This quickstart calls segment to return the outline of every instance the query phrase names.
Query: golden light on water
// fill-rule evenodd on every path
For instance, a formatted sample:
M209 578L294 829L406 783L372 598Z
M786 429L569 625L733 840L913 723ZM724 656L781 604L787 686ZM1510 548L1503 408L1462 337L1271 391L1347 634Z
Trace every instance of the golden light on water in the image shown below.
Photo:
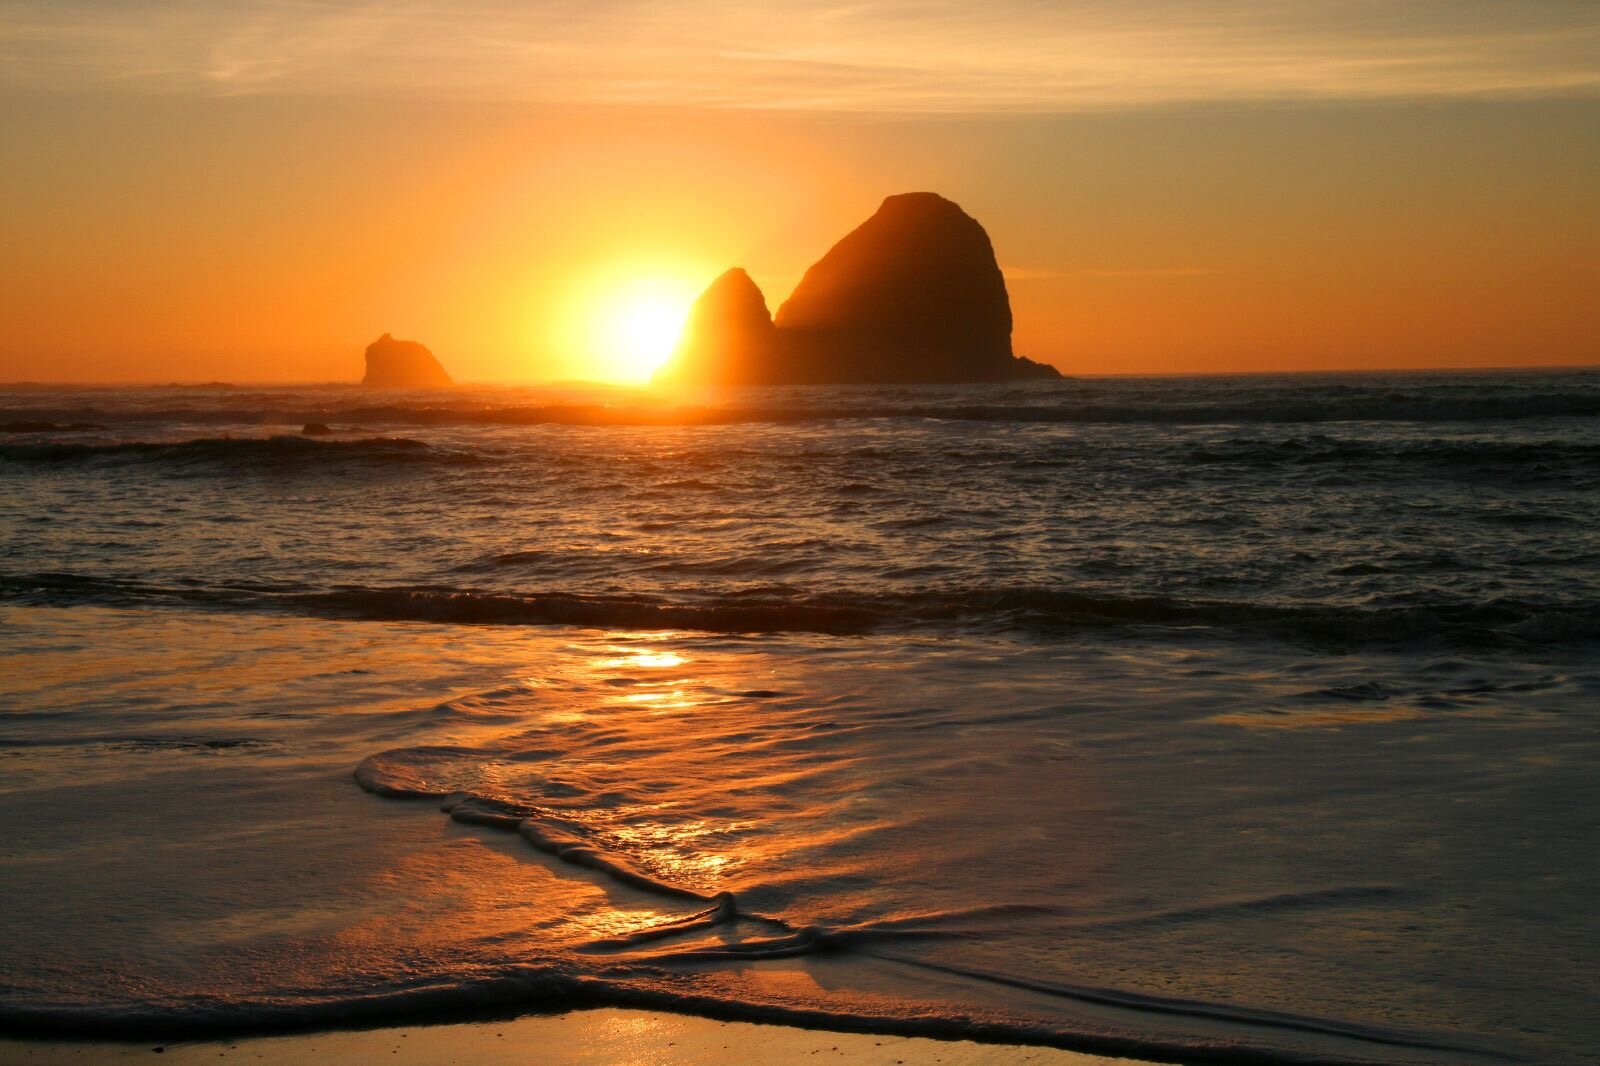
M675 651L638 650L622 647L615 647L608 650L617 651L617 655L596 660L594 666L601 669L628 668L668 668L686 664L689 660Z

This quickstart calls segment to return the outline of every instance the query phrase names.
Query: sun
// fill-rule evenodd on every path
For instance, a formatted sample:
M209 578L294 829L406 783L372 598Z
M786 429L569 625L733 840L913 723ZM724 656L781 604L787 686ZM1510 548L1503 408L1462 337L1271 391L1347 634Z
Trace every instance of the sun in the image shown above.
M644 384L666 363L678 341L693 304L714 275L698 257L667 254L624 254L574 265L553 303L545 305L556 312L540 318L547 341L565 364L572 379L617 384Z
M616 382L644 382L668 360L680 335L696 292L694 283L686 279L662 277L637 277L616 281L597 292L587 316L586 355L595 377Z

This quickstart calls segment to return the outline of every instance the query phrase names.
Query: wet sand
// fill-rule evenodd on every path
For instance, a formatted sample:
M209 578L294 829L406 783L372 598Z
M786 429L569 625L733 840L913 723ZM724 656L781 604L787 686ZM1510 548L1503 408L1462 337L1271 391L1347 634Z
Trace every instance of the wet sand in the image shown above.
M1072 1066L1136 1062L1046 1048L833 1032L708 1019L640 1010L608 1008L494 1021L189 1042L173 1044L0 1039L0 1062L84 1066L134 1062L195 1064L233 1061L288 1066L317 1066L330 1062L386 1062L396 1066L467 1063L477 1066L595 1066L615 1064L739 1064L762 1061L846 1062L870 1066L1020 1064Z

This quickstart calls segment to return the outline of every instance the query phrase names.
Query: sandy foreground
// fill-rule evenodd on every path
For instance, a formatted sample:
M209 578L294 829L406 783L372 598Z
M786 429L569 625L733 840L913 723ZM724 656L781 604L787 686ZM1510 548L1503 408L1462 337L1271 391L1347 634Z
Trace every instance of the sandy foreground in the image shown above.
M640 1010L607 1008L506 1020L166 1044L0 1039L0 1060L7 1063L94 1064L138 1061L168 1063L262 1062L282 1066L309 1066L342 1062L383 1062L398 1066L459 1063L487 1066L714 1063L833 1061L890 1066L932 1064L956 1066L996 1063L1027 1063L1049 1066L1128 1065L1131 1061L1046 1048L841 1033L716 1020Z

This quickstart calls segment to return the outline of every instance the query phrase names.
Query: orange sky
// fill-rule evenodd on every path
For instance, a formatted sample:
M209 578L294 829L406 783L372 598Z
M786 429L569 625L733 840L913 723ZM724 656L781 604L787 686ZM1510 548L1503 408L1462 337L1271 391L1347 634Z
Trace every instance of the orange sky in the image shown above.
M636 5L622 22L593 15L561 41L535 37L524 8L476 3L373 24L370 8L349 4L345 21L313 26L293 4L248 24L215 19L215 4L109 5L90 28L29 2L1 33L0 381L334 380L359 377L363 345L384 331L427 342L460 380L529 381L608 376L593 339L608 289L660 278L689 294L730 265L746 266L776 308L809 264L889 194L927 188L956 200L987 227L1011 282L1017 352L1080 373L1600 363L1600 20L1581 5L1494 6L1417 4L1409 21L1367 29L1327 14L1347 5L1239 4L1224 18L1151 35L1147 22L1118 22L1118 5L1083 3L1066 23L1019 2L977 20L937 3L916 19L867 3L833 19L788 8L789 53L767 38L738 45L673 29L725 13L714 4ZM900 36L875 35L867 17L902 20Z

